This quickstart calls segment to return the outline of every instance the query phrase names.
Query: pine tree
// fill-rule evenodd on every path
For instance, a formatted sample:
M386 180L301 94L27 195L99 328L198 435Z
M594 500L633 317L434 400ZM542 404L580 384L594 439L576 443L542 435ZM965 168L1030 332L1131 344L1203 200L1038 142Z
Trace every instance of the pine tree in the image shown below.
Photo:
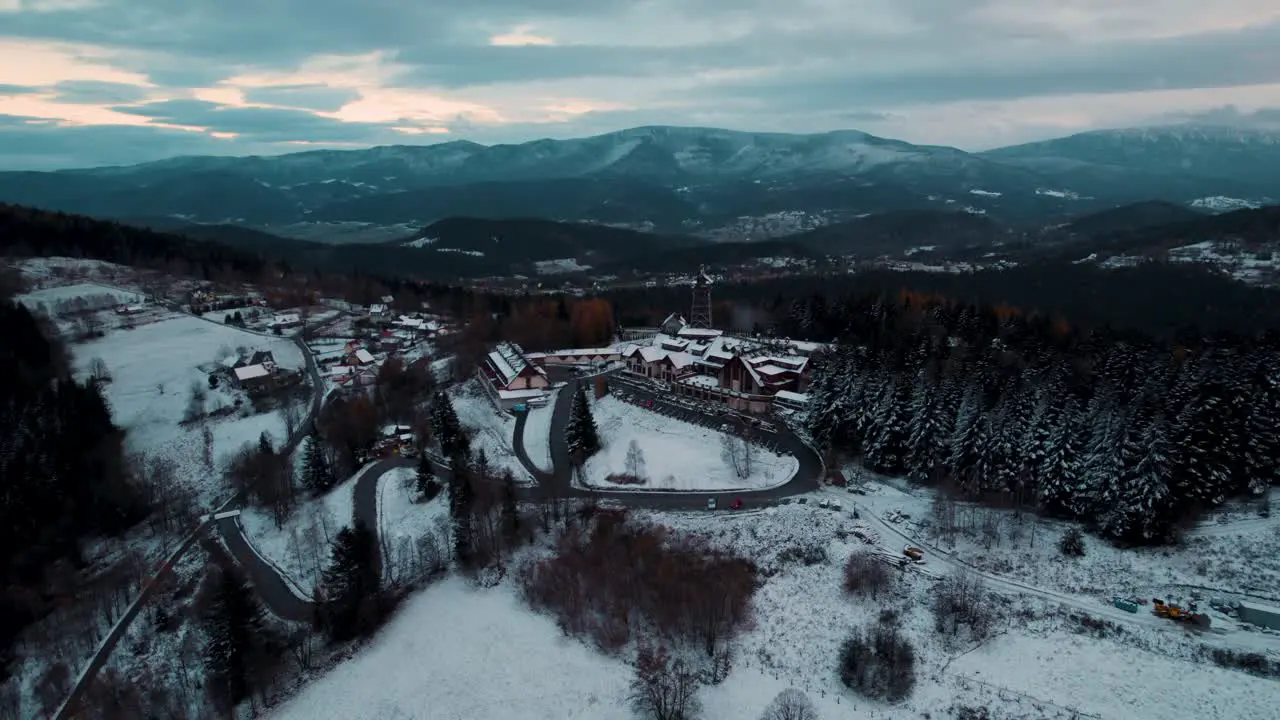
M1179 415L1174 425L1175 451L1172 458L1172 474L1176 481L1175 492L1184 508L1208 507L1222 503L1230 486L1228 469L1222 458L1223 441L1221 420L1224 415L1221 386L1212 382L1203 384Z
M369 612L371 602L375 610L379 600L380 582L379 553L375 536L366 526L358 522L352 527L345 527L336 535L331 552L330 564L322 571L321 594L324 600L321 616L322 625L331 639L339 642L351 639L371 629L376 618Z
M302 480L305 487L314 494L321 494L331 489L336 483L336 477L331 468L325 453L324 442L317 431L313 430L304 440Z
M454 556L459 565L465 567L469 564L472 552L473 542L472 524L473 520L472 511L474 504L474 491L471 484L470 469L460 462L454 464L450 485L450 514L453 533Z
M1165 540L1173 517L1170 511L1171 495L1169 487L1170 449L1165 435L1166 427L1163 419L1158 418L1144 428L1130 433L1132 447L1125 454L1139 454L1139 459L1126 476L1123 483L1114 493L1101 518L1100 527L1109 537L1146 543Z
M1049 439L1041 460L1037 481L1037 500L1041 510L1051 515L1066 515L1070 504L1069 499L1080 483L1081 457L1085 445L1084 436L1079 427L1078 414L1078 404L1073 400L1069 400L1063 409L1057 414L1053 426L1048 429Z
M254 688L255 670L263 650L262 610L251 588L234 567L226 563L209 574L205 594L206 601L201 623L206 639L203 655L210 683L221 702L232 707L249 697Z
M584 388L579 384L576 389L570 416L565 427L566 443L570 454L577 463L582 463L601 448L597 429Z
M416 489L426 503L432 500L439 494L441 488L440 483L436 481L432 462L427 455L423 454L419 459L416 476Z
M470 442L462 428L458 417L447 394L442 391L436 395L432 411L432 422L434 433L440 444L442 454L452 462L460 458L465 460L470 454Z
M503 534L509 548L514 546L520 533L520 521L517 502L517 489L514 475L508 470L503 472L501 505Z

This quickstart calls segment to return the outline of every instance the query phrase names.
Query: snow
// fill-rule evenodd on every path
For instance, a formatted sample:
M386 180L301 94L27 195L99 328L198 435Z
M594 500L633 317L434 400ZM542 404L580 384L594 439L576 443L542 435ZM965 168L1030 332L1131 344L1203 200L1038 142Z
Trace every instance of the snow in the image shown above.
M546 405L528 410L524 433L524 448L530 459L540 469L550 472L552 468L552 463L550 449L550 430L558 389L551 394Z
M636 489L635 485L616 485L606 480L607 476L626 472L626 457L631 441L636 442L644 456L644 475L648 481L641 488L686 491L712 491L757 490L786 484L798 469L798 461L791 455L779 455L754 446L751 473L747 478L738 478L720 455L724 433L673 419L623 402L609 395L593 402L593 413L603 448L585 462L586 483L592 487L616 489Z
M867 497L829 490L808 495L808 503L726 513L635 511L634 518L705 537L713 546L755 559L764 573L753 603L753 620L733 642L733 670L723 684L700 689L704 720L755 718L778 692L792 686L806 693L823 718L860 717L899 720L953 716L953 705L989 708L992 719L1069 718L1074 710L1107 719L1221 720L1274 718L1275 681L1188 660L1200 640L1160 622L1161 633L1139 627L1137 632L1103 638L1088 634L1058 606L1013 595L994 639L976 648L945 648L934 633L929 605L935 581L914 570L900 577L888 595L873 601L851 598L841 588L841 569L848 554L869 548L847 532L856 521L850 512L817 508L817 498L854 498L871 509L904 507L916 518L925 516L929 498L897 489L910 487L897 478L878 478ZM275 718L489 718L499 720L534 718L629 719L626 656L604 655L561 633L549 617L528 610L511 581L482 590L457 577L450 577L411 597L392 621L360 652L276 710ZM885 608L898 611L903 631L917 649L917 687L910 699L895 707L865 700L840 686L836 667L839 648L849 629L872 623ZM426 528L430 506L410 506L402 496L394 502L405 513L399 521L390 501L382 501L383 526ZM816 546L824 559L809 565L789 555L790 550ZM385 479L384 493L393 493L404 481ZM483 678L483 692L476 692L477 678Z
M510 469L518 482L530 482L530 477L527 471L515 457L513 446L514 427L515 421L512 415L498 410L479 384L479 380L474 378L450 389L449 395L462 427L471 433L471 445L473 452L484 449L490 466L497 470Z
M1014 634L1000 637L975 652L957 658L949 671L956 675L989 680L1062 706L1068 706L1108 718L1114 717L1211 720L1267 720L1276 717L1277 681L1121 646L1108 640L1055 633L1040 638Z
M1076 193L1069 190L1059 190L1039 188L1035 190L1035 194L1050 197L1065 199L1077 200L1082 198Z
M462 254L477 257L484 257L485 253L481 251L469 250L453 248L437 248L435 252L442 252Z
M162 455L172 458L178 465L178 477L197 490L200 501L208 505L223 492L221 472L210 472L202 463L201 427L180 424L189 398L189 388L195 385L208 389L207 374L198 367L215 361L222 347L271 351L279 368L301 369L305 364L299 348L287 339L266 337L195 317L173 315L161 321L128 329L118 329L72 348L78 374L86 377L93 358L103 359L113 379L102 386L115 422L127 430L126 441L128 450L153 456ZM278 412L251 414L249 402L239 412L206 420L213 437L213 460L218 464L266 431L277 446L286 439L286 427ZM210 390L206 408L232 404L234 395L224 381L217 390Z
M258 554L278 569L301 598L310 599L323 568L329 560L331 541L340 529L352 525L354 510L354 488L358 478L373 466L367 465L349 479L335 486L326 495L301 501L281 528L277 528L269 509L246 507L240 515L241 522L248 540Z
M449 577L411 598L363 652L311 685L273 714L276 720L311 720L322 717L349 720L432 720L484 718L488 720L633 720L625 704L629 675L622 661L603 657L577 641L565 638L550 619L526 611L509 584L487 590L475 589L457 577Z
M549 275L579 272L588 270L592 267L588 265L581 265L576 258L564 258L542 261L537 261L534 263L536 272L540 275Z
M111 309L118 305L129 305L141 303L145 300L141 294L95 283L79 283L79 284L50 287L33 291L17 296L17 300L31 310L37 310L42 304L52 312L57 304L82 299L93 309Z
M1004 193L984 190L982 189L972 189L968 192L973 195L985 197L1001 197Z
M1250 200L1223 196L1209 196L1193 200L1189 203L1190 207L1216 212L1227 212L1244 209L1255 209L1261 207L1262 203Z
M403 245L407 247L420 248L439 242L439 238L434 238L425 236L409 241Z
M417 494L415 486L417 474L416 468L405 467L389 470L379 478L378 501L379 537L384 539L386 547L394 547L405 539L414 540L427 534L438 532L441 521L447 522L448 512L445 492L428 503L413 502Z

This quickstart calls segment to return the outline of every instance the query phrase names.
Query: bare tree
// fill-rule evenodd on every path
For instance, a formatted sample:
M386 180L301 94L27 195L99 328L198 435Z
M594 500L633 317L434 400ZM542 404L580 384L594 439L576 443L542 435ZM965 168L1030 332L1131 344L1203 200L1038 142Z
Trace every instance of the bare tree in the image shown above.
M297 429L302 417L302 409L301 404L291 399L286 399L283 403L281 410L283 421L285 425L287 438L293 437Z
M189 393L188 402L183 417L183 421L189 423L196 422L204 418L207 398L207 392L205 388L201 383L193 381L189 389Z
M754 452L753 447L747 438L726 433L722 438L721 457L738 478L744 479L750 476L752 469Z
M634 709L642 715L653 720L691 720L698 715L700 704L696 696L700 684L698 674L679 658L673 659L665 648L640 647L637 654L634 677L631 683L631 702Z
M95 357L90 361L89 368L90 377L94 382L101 383L111 382L112 378L110 371L104 360L100 357Z
M812 701L800 690L793 688L789 688L780 692L767 707L759 720L818 720L818 713Z
M954 646L966 642L980 642L990 637L995 626L995 614L980 577L960 568L947 580L939 584L933 596L933 607L935 630L943 637L944 641Z
M625 461L627 474L638 480L644 478L645 468L645 460L644 455L637 442L634 438L630 442L627 452Z
M849 556L844 568L844 589L851 594L859 594L877 598L891 586L893 577L886 565L870 553L864 552L855 552Z

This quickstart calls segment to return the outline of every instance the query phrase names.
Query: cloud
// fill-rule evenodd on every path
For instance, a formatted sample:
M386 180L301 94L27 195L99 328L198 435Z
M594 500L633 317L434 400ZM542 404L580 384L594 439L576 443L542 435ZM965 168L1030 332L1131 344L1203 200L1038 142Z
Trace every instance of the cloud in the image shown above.
M231 147L282 153L295 142L344 143L402 142L414 133L448 132L478 141L505 142L606 132L635 124L685 124L802 132L852 127L917 142L975 147L1158 117L1160 113L1220 112L1228 104L1254 113L1280 79L1280 14L1273 0L1128 0L1060 0L1048 5L1017 0L484 0L455 4L384 0L186 0L177 4L130 0L43 0L24 3L0 9L0 114L56 120L68 137L93 138L69 126L106 123L144 125L120 137L160 133L156 146ZM1156 95L1185 105L1142 109ZM197 129L174 137L164 124ZM12 142L3 141L0 167L6 166ZM86 145L84 158L102 155Z
M69 80L55 84L51 89L54 94L54 100L58 102L81 104L108 104L133 103L145 100L149 94L146 88L136 85L109 82Z
M327 112L334 112L360 97L359 91L351 88L337 88L318 84L259 87L247 90L244 95L247 102L258 104L279 106Z
M1248 112L1242 112L1236 105L1226 105L1199 111L1177 111L1164 115L1162 119L1175 123L1183 123L1248 128L1268 130L1280 130L1280 107L1264 107Z
M258 107L236 107L194 99L178 99L135 105L114 106L113 111L144 117L152 121L168 125L203 129L213 133L230 134L261 142L293 142L336 143L389 141L394 138L392 126L374 123L346 122L298 109Z

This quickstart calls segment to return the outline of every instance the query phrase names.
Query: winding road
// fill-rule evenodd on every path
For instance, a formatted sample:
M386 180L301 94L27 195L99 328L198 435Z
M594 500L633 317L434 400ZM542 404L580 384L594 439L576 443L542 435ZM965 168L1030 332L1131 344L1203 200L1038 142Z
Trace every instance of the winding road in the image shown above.
M751 506L775 503L784 498L817 489L823 465L817 454L799 438L785 430L768 434L770 438L782 451L794 454L800 463L790 482L774 488L733 492L601 491L574 486L568 448L564 436L574 396L582 379L565 368L550 367L547 371L553 380L566 382L554 404L550 432L553 470L549 472L537 467L528 456L524 443L527 414L517 414L513 435L513 448L518 459L536 480L536 484L521 488L522 500L535 501L550 497L606 500L637 508L706 510L708 498L715 497L722 508L738 497ZM233 557L242 565L266 607L275 615L287 620L305 621L313 617L313 601L300 594L278 568L255 551L236 515L216 519L216 525ZM361 470L354 486L353 519L378 532L377 491L380 478L394 468L416 466L416 460L393 458L376 461ZM636 386L627 388L633 394L663 402L665 398ZM439 458L431 457L437 473L444 474L451 471ZM723 423L722 414L706 412L707 425Z

